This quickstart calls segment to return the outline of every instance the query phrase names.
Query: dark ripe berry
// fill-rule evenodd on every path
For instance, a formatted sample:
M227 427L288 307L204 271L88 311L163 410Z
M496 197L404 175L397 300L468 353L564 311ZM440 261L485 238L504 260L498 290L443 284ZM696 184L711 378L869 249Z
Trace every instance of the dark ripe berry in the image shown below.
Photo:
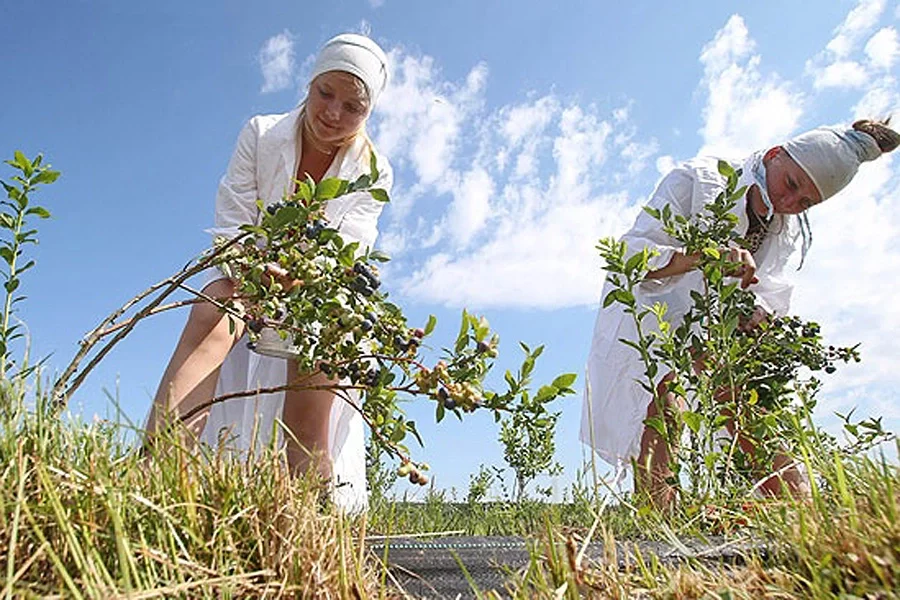
M326 375L330 375L332 371L332 367L329 363L324 362L320 363L319 368L322 373Z
M446 409L451 410L455 409L457 407L457 403L451 398L448 398L443 400L443 405Z
M837 370L834 366L829 364L824 369L827 374L832 374Z
M260 319L252 319L247 322L247 327L253 332L257 334L261 332L264 327L264 322Z
M414 337L420 339L424 337L425 333L424 329L420 328L415 328L412 333Z
M266 210L269 215L273 215L277 212L278 208L278 206L274 204L267 206Z
M365 318L374 324L378 321L378 319L374 312L367 312L364 316Z
M318 237L319 231L314 226L308 225L305 229L305 236L309 239L314 239Z
M365 318L360 325L361 329L365 332L369 331L373 328L373 324L370 320L366 319Z
M415 337L411 337L407 342L405 345L406 345L407 349L411 349L410 348L414 349L418 347L420 343L419 339Z
M359 262L355 262L353 266L353 270L355 273L364 275L368 270L364 264Z
M414 484L418 484L420 481L420 474L415 470L414 470L409 473L409 479L410 483Z
M488 352L491 348L490 344L486 342L482 341L477 343L476 351L480 354L482 354Z
M446 404L446 403L449 399L449 395L446 389L442 387L438 389L437 395L440 400Z

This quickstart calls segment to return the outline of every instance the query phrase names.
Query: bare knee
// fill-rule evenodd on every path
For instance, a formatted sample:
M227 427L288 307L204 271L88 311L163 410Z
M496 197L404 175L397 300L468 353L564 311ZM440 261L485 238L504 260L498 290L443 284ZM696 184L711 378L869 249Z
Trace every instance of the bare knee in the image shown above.
M209 302L201 301L192 307L182 335L183 339L193 346L197 346L204 342L232 343L243 334L243 322L239 319L224 313L216 306ZM234 284L230 280L220 279L206 286L203 291L208 296L222 300L230 298L234 292Z

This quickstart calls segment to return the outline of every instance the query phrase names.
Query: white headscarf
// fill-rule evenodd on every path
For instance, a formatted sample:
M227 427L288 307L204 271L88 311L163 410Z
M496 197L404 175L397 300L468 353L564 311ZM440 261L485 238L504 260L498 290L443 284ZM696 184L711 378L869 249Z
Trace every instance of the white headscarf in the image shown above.
M875 139L862 131L833 127L821 127L800 135L787 142L782 146L810 177L821 195L822 200L828 199L846 186L855 175L861 162L877 159L882 153Z
M331 71L342 71L350 73L358 77L365 85L369 96L370 106L374 106L377 99L386 86L388 81L387 58L382 49L372 40L365 36L347 33L339 35L331 39L323 46L316 59L311 76L311 80L324 73Z

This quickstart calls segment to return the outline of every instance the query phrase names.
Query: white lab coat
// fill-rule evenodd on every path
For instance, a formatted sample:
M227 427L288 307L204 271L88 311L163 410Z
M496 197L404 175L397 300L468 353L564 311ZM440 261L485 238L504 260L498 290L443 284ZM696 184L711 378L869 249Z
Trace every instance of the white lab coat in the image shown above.
M639 453L643 424L651 397L637 382L644 377L644 367L637 352L619 341L623 339L636 340L636 330L632 316L624 313L622 305L614 303L598 313L586 369L586 382L582 413L581 440L593 448L601 458L623 471ZM757 304L773 314L784 315L789 308L792 285L782 278L789 257L798 245L799 228L794 220L777 214L770 226L774 232L769 234L755 255L759 282L748 288L757 294ZM647 205L661 210L668 203L674 213L689 217L697 214L725 188L726 181L717 171L718 158L700 157L678 166L661 180ZM650 306L657 301L668 305L667 319L671 323L678 324L691 306L690 290L702 290L702 274L695 270L684 274L660 280L647 280L640 285L635 294L638 305ZM646 247L655 248L659 253L650 263L650 270L665 267L679 248L678 243L662 231L659 221L642 211L629 231L623 236L629 256ZM733 211L739 220L736 230L744 235L749 225L744 196ZM738 187L752 184L751 159L731 165L744 168ZM655 329L655 317L649 314L642 323L645 330ZM608 281L604 287L602 298L612 289Z
M257 116L251 119L240 133L235 150L218 189L215 212L215 227L208 231L215 237L232 237L238 233L240 225L257 222L259 214L255 201L259 198L267 205L280 201L286 192L291 192L301 150L298 132L299 108L287 114ZM251 448L257 453L270 442L274 430L282 442L274 421L282 415L284 392L228 400L213 406L201 436L202 442L215 446L224 432L230 448L246 454ZM329 434L329 443L335 481L334 502L349 512L365 510L367 503L365 468L364 422L358 412L337 397L332 410ZM287 360L259 355L247 349L246 337L239 341L223 363L216 389L216 396L234 392L285 385ZM373 246L377 234L377 221L383 206L366 192L356 192L329 201L325 208L328 221L339 230L345 241L360 241L360 249ZM359 135L355 142L336 156L324 176L352 180L369 171L369 145ZM377 186L390 191L393 174L386 159L376 153L380 175ZM361 400L356 394L352 399L358 404ZM209 281L223 276L218 272Z

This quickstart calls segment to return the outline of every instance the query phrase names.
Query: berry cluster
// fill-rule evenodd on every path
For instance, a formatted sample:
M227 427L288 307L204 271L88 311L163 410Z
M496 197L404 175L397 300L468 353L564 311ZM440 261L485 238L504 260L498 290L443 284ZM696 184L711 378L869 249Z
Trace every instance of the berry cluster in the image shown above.
M429 481L429 477L420 471L429 469L428 464L424 463L415 466L410 460L404 460L396 472L401 477L408 477L410 483L425 486Z

